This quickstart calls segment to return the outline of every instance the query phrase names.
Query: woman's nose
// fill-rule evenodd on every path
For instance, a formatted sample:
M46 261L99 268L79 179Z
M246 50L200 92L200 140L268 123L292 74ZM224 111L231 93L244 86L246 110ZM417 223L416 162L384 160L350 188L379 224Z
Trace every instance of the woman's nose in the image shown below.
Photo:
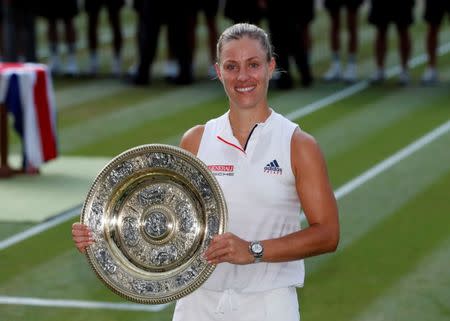
M241 80L246 80L249 76L249 74L247 68L240 68L239 71L238 76L238 80L243 81Z

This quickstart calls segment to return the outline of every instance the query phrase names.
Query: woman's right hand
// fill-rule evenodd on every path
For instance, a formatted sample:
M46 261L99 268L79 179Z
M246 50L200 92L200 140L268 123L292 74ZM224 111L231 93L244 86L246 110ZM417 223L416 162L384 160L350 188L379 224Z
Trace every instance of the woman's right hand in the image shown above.
M89 228L89 227L84 224L76 222L72 226L72 238L75 244L75 245L79 252L84 253L86 249L86 247L94 243L94 239L92 238L92 234Z

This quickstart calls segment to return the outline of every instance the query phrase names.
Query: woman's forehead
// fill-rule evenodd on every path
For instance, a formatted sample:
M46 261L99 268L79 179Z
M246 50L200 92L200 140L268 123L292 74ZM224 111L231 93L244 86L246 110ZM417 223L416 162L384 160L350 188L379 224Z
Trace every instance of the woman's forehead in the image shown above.
M249 59L252 57L265 57L266 54L260 43L257 39L253 39L248 37L242 37L244 38L230 40L223 44L221 56L222 56L222 59L227 58L235 57L235 58L239 57Z

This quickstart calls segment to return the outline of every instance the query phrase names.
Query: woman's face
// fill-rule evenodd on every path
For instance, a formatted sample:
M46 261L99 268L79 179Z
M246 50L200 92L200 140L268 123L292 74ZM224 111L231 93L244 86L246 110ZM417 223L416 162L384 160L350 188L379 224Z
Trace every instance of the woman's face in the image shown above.
M275 62L273 57L269 63L267 60L267 53L263 49L259 41L248 37L244 37L238 40L234 40L224 43L220 57L220 61L216 66L217 74L223 85L230 102L230 108L243 108L247 109L260 106L267 107L267 94L268 84L275 67Z

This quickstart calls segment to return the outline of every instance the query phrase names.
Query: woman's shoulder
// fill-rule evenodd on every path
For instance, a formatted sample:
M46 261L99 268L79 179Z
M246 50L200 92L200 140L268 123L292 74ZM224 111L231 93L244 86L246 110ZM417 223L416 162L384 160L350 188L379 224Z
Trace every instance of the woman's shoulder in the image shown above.
M217 130L217 127L221 128L227 120L228 114L229 113L225 113L225 114L213 119L208 120L205 124L196 125L186 131L182 137L180 144L180 148L181 147L187 150L196 155L198 151L202 137L205 131L205 129L209 128L209 132Z
M291 159L295 173L299 173L304 172L304 168L313 168L324 165L324 156L318 143L314 136L304 131L297 127L292 136L291 145Z
M319 149L319 146L317 140L312 135L298 127L294 130L294 132L292 136L292 148L300 152L306 152L309 150L315 150Z
M205 124L200 124L202 125L197 125L187 130L182 137L180 143L180 147L194 154L195 155L197 155L198 150L200 143L205 128Z

